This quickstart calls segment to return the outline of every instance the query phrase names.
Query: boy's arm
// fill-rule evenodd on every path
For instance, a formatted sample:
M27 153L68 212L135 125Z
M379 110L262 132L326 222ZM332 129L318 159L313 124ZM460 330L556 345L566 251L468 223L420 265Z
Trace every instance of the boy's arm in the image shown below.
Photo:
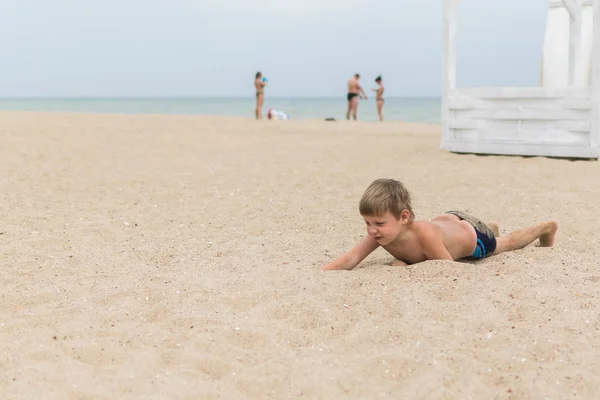
M323 267L323 270L350 270L354 268L380 245L370 236L368 234L358 245L346 253L340 256Z
M427 260L453 260L453 258L447 250L439 233L432 229L423 229L420 233L420 241L422 248Z

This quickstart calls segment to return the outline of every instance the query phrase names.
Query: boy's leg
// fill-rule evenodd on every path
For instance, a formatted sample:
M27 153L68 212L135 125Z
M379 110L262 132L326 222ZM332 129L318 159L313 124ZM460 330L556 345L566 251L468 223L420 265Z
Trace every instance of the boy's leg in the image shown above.
M558 223L553 220L552 220L539 223L534 226L517 230L505 236L497 237L497 244L496 249L493 254L496 255L505 252L521 249L538 239L541 247L551 247L554 245L555 235L558 228Z

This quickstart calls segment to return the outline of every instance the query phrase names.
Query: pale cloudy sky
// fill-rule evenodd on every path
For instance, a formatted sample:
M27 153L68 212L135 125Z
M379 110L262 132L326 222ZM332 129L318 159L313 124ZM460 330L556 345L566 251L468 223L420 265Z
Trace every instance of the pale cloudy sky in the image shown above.
M29 96L253 96L252 82L255 72L260 69L269 79L268 96L344 96L346 80L356 72L360 73L365 87L369 89L376 74L382 74L389 96L438 96L440 92L442 25L442 0L51 0L0 0L0 97ZM459 86L537 85L548 0L462 0L459 18Z

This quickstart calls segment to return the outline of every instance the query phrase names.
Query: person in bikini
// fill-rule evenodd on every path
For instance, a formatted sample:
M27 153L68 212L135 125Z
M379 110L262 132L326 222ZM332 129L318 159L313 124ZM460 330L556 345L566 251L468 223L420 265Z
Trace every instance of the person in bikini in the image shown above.
M254 83L256 91L256 98L255 119L262 119L262 109L264 102L264 88L268 83L262 79L262 73L257 71Z
M379 76L374 80L378 84L378 88L372 89L372 90L376 92L376 100L377 110L380 121L383 121L382 110L382 109L384 102L383 95L384 91L384 87L382 83L382 78L383 77Z
M351 270L377 248L381 246L396 259L391 265L408 265L430 260L459 260L463 259L476 260L510 251L521 249L539 239L539 247L550 247L554 245L558 224L555 220L544 221L533 226L517 230L505 236L500 236L498 222L492 221L487 224L465 212L457 211L449 211L428 221L416 221L412 210L410 194L401 182L391 179L377 179L367 188L359 203L359 210L366 224L367 234L361 242L350 250L324 266L323 270Z
M348 104L346 116L347 120L349 120L352 114L353 119L357 121L357 116L358 100L359 98L363 99L367 99L367 97L363 90L358 81L361 76L357 73L352 78L348 80L348 89L347 100Z

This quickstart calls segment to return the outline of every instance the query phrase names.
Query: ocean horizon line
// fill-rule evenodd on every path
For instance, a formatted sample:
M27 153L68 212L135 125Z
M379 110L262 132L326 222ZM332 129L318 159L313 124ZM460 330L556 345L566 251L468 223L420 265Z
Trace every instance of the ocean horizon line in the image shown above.
M192 100L196 99L203 100L243 100L254 99L254 96L249 96L0 96L0 100L8 101L15 100L179 100ZM288 99L309 100L313 99L318 100L327 100L338 99L346 96L266 96L270 99ZM440 99L442 96L385 96L385 98L394 99Z

